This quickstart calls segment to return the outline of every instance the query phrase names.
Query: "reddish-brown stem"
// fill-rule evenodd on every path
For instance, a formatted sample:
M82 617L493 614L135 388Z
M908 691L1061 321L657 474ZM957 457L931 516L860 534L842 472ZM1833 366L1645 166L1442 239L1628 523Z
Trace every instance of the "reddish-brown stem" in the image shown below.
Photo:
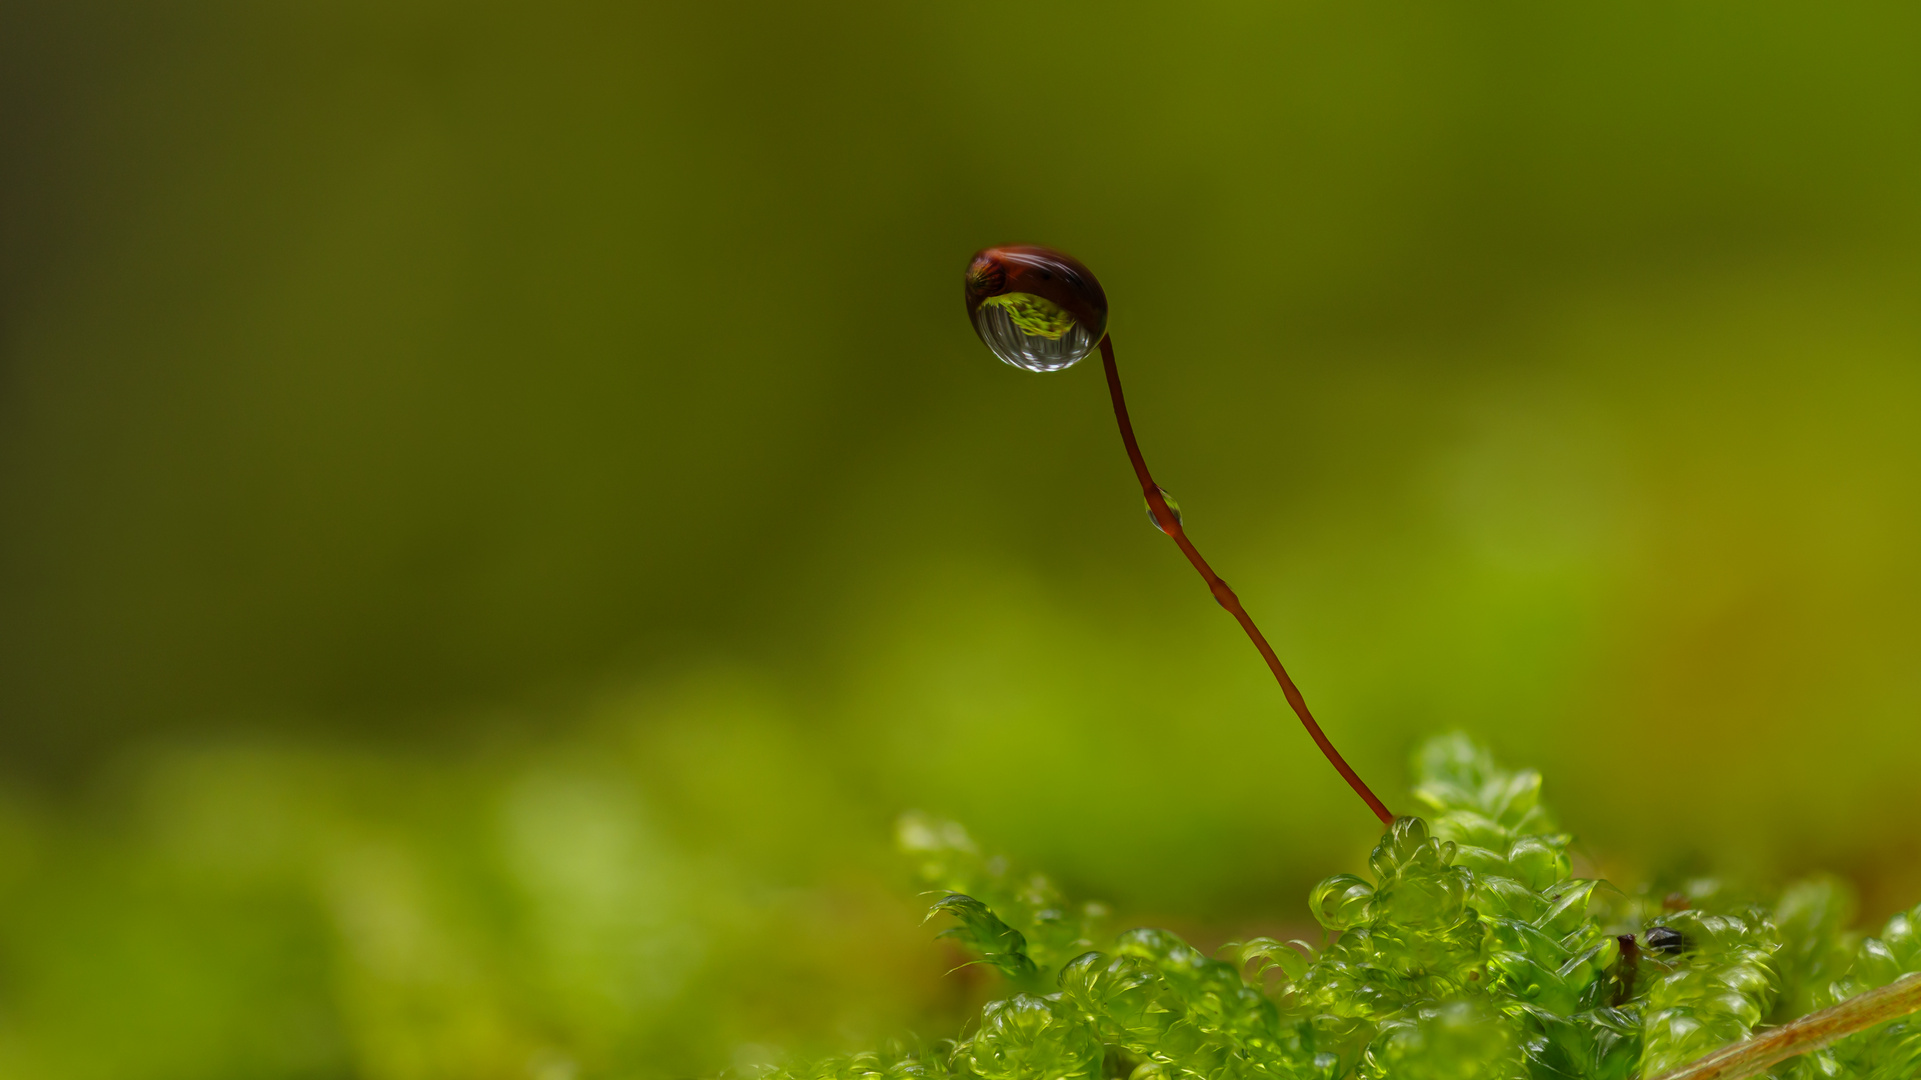
M1300 691L1231 588L1216 574L1190 541L1153 480L1138 445L1126 407L1110 337L1103 337L1100 346L1113 407L1125 449L1155 518L1207 584L1216 601L1234 617L1270 668L1290 706L1328 760L1384 825L1391 825L1394 817L1341 756L1311 714Z

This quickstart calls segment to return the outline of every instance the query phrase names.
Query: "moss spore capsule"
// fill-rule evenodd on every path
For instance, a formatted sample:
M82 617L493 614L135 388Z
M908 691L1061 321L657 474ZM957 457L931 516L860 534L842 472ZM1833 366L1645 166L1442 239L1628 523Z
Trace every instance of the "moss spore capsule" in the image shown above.
M1132 428L1110 336L1106 332L1108 303L1099 282L1082 263L1060 252L1036 246L1010 245L983 249L971 259L963 285L969 317L982 340L1003 362L1032 371L1057 371L1079 362L1096 349L1102 352L1104 372L1121 440L1140 485L1151 523L1172 539L1208 587L1216 602L1236 619L1273 674L1288 703L1325 757L1385 827L1395 817L1340 755L1312 715L1299 690L1235 593L1205 560L1185 533L1179 510L1153 480Z

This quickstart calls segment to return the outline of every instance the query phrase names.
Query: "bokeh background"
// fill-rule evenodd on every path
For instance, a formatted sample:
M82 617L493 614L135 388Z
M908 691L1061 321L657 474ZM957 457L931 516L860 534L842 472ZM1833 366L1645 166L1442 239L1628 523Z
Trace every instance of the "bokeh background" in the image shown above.
M1316 755L1238 632L1142 513L1094 365L1040 377L997 364L968 331L958 277L973 249L1008 240L1061 245L1101 273L1144 447L1199 542L1268 630L1341 747L1390 800L1405 805L1405 754L1423 734L1460 726L1547 773L1549 798L1609 874L1710 866L1765 880L1827 867L1856 882L1866 921L1921 899L1921 248L1921 12L1907 4L972 3L704 4L10 0L0 53L0 1075L28 1077L680 1077L954 1025L980 986L934 943L890 838L900 811L935 812L1118 911L1211 941L1303 923L1310 881L1360 862L1374 823Z

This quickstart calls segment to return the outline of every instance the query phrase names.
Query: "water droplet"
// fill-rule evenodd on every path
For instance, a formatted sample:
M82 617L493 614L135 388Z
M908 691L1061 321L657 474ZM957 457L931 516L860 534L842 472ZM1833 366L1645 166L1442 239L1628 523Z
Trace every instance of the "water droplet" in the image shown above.
M1180 506L1165 488L1155 485L1172 515L1174 524L1183 526L1184 522ZM1143 496L1142 501L1150 522L1164 533L1168 530L1158 519L1150 502Z
M1060 371L1082 360L1096 349L1106 330L1107 306L1102 288L1085 266L1065 254L1040 247L1008 246L983 250L975 256L966 274L965 292L970 319L982 341L1004 362L1033 372Z
M1025 293L1010 293L992 298L978 306L973 313L973 323L980 338L1004 362L1033 372L1047 372L1065 369L1085 358L1099 343L1081 324L1045 298Z

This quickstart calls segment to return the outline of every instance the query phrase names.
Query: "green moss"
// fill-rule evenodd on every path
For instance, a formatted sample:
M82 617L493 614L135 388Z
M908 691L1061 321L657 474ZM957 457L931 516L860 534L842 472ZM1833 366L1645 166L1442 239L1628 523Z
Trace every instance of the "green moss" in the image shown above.
M1888 1022L1847 1038L1826 1049L1785 1064L1775 1074L1785 1080L1828 1080L1835 1077L1856 1080L1910 1080L1921 1075L1921 1014ZM1879 934L1862 941L1854 948L1838 978L1811 990L1810 1004L1817 1008L1830 1006L1844 999L1889 984L1906 975L1921 971L1921 905L1892 917ZM1827 941L1814 941L1810 951L1824 952Z
M1322 947L1255 938L1209 957L1167 930L1103 931L1104 908L1070 904L1048 880L982 854L959 826L916 816L902 820L899 839L928 882L945 892L929 914L954 920L944 933L1004 976L1006 990L959 1040L910 1051L858 1055L779 1069L772 1080L905 1077L1056 1080L1090 1077L1217 1080L1616 1080L1654 1076L1745 1036L1765 1021L1782 1022L1921 969L1921 908L1893 920L1879 936L1857 941L1846 930L1853 904L1845 886L1829 877L1793 884L1770 900L1702 878L1677 896L1629 895L1571 874L1569 839L1541 803L1538 773L1503 768L1464 735L1428 741L1415 756L1416 797L1427 816L1398 818L1373 848L1369 878L1337 874L1313 888L1308 908L1327 933ZM1783 1080L1893 1080L1921 1075L1921 1026L1900 1019L1774 1069Z

